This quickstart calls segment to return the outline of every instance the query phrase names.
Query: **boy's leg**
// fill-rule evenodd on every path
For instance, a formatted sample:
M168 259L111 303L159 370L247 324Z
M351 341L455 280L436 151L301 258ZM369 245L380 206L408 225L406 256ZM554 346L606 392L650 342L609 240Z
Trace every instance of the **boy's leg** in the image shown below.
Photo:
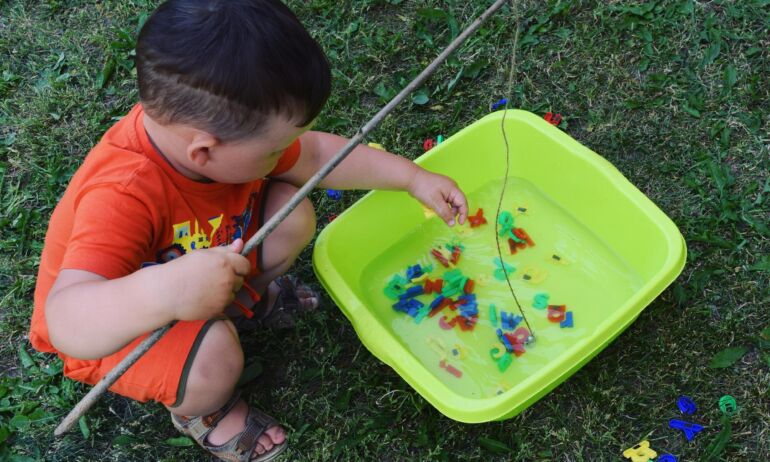
M220 320L213 323L205 333L194 357L185 383L182 401L176 406L167 408L174 414L185 417L207 415L211 414L222 408L233 395L235 387L243 368L243 354L238 336L232 323L227 320ZM242 399L216 426L207 437L207 442L213 445L221 445L244 430L248 407ZM286 434L281 426L272 426L260 437L255 452L261 454L272 449L274 445L283 443Z
M231 321L217 321L206 332L194 357L186 382L182 401L179 405L167 408L173 413L180 416L197 416L210 414L220 409L232 396L243 367L243 355L236 330ZM258 251L258 266L261 272L248 283L258 292L268 297L268 307L272 306L276 291L268 288L271 282L288 270L301 252L310 242L315 232L316 221L312 203L305 198L298 206L263 242ZM248 406L241 400L219 423L207 437L208 444L218 445L225 443L244 429ZM265 186L260 210L261 224L272 216L296 193L297 188L287 183L271 180ZM262 454L285 440L285 430L279 426L270 427L260 438L255 452ZM317 305L318 301L298 291L297 295L302 303L309 307Z
M229 320L209 320L211 321L180 322L117 381L110 390L140 401L154 400L165 403L172 413L182 416L208 415L220 409L232 396L243 367L243 354L235 328ZM311 204L306 198L265 241L258 252L261 274L251 280L251 284L262 293L272 280L285 273L315 233L315 215ZM85 361L60 355L65 361L65 376L90 384L95 384L133 350L141 339L137 339L118 353L98 361ZM210 444L221 444L243 431L248 407L242 399L220 422L207 438ZM265 220L275 214L298 189L283 182L269 181L260 212ZM260 438L255 452L262 454L285 440L285 431L277 425L268 429ZM306 297L298 290L299 299L310 306L317 304L317 300Z
M292 212L263 242L259 249L258 256L258 264L261 272L248 282L257 292L268 298L267 306L272 307L278 288L272 281L286 273L301 252L310 242L315 234L316 226L316 216L311 202L306 197ZM277 180L268 180L266 184L260 212L263 224L280 210L298 190L295 186ZM317 306L318 300L308 294L298 290L297 295L304 307L311 308Z

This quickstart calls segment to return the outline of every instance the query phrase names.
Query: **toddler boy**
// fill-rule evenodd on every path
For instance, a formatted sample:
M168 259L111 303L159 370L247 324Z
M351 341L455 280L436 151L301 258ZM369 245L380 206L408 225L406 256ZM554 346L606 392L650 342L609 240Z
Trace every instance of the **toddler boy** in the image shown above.
M315 214L306 198L252 254L240 256L244 242L347 142L344 138L309 130L330 95L330 69L322 50L288 8L277 0L169 0L152 13L138 37L136 61L140 102L104 135L75 174L51 217L40 265L29 339L37 350L56 353L63 359L65 376L94 385L153 330L177 319L176 325L111 387L112 391L142 402L153 400L166 405L177 428L223 460L272 460L286 447L284 430L274 419L247 405L234 389L245 363L238 335L230 316L250 306L261 327L290 326L298 312L316 307L318 295L285 273L315 233ZM466 199L452 179L425 171L407 159L360 145L319 185L324 188L404 190L435 211L450 225L467 217Z

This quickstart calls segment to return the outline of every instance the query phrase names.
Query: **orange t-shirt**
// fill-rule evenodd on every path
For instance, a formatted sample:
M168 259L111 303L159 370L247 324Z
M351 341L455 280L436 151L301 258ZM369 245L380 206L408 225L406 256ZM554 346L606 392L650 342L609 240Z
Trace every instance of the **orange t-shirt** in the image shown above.
M56 352L50 343L44 312L44 305L50 290L61 269L78 269L98 274L110 280L128 275L147 265L166 262L193 250L228 244L241 236L245 240L256 232L257 197L263 185L263 179L241 184L203 183L187 178L175 170L153 147L143 125L144 110L138 103L126 116L107 131L101 140L90 152L72 179L51 217L45 239L34 297L34 307L30 329L30 341L38 351ZM298 140L285 150L271 176L288 171L297 161L300 151ZM252 274L256 273L256 252L251 252Z

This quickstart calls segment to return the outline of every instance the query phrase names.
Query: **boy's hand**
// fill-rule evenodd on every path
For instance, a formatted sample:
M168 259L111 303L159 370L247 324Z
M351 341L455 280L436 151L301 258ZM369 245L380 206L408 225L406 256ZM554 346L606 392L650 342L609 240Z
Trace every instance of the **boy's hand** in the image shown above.
M419 167L408 187L409 194L434 211L450 226L455 225L455 217L459 215L459 223L463 225L468 214L468 209L466 197L453 180L443 175L433 173Z
M208 319L220 313L233 301L238 290L242 287L244 279L248 274L251 268L249 260L240 254L244 244L240 238L229 245L194 251L166 264L171 267L177 296L174 302L176 320L193 320Z

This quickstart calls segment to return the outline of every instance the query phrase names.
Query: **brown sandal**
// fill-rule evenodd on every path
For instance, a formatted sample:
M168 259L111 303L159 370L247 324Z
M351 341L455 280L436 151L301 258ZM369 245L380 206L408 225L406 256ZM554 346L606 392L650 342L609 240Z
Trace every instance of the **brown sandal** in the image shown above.
M252 308L254 315L252 319L241 318L234 321L239 331L253 330L258 328L285 329L293 327L301 314L310 311L316 308L305 308L298 298L297 291L304 291L310 293L312 298L320 299L316 291L301 282L293 275L284 275L275 279L275 283L280 288L272 307L268 307L269 297L265 294Z
M238 402L241 394L237 391L232 398L219 410L210 415L187 418L171 414L173 425L182 433L192 438L202 447L221 460L233 462L266 462L274 460L287 448L287 442L276 445L269 451L255 457L251 458L258 443L258 438L268 429L279 424L274 418L250 406L246 420L244 430L222 445L210 445L206 440L209 434L221 420Z

